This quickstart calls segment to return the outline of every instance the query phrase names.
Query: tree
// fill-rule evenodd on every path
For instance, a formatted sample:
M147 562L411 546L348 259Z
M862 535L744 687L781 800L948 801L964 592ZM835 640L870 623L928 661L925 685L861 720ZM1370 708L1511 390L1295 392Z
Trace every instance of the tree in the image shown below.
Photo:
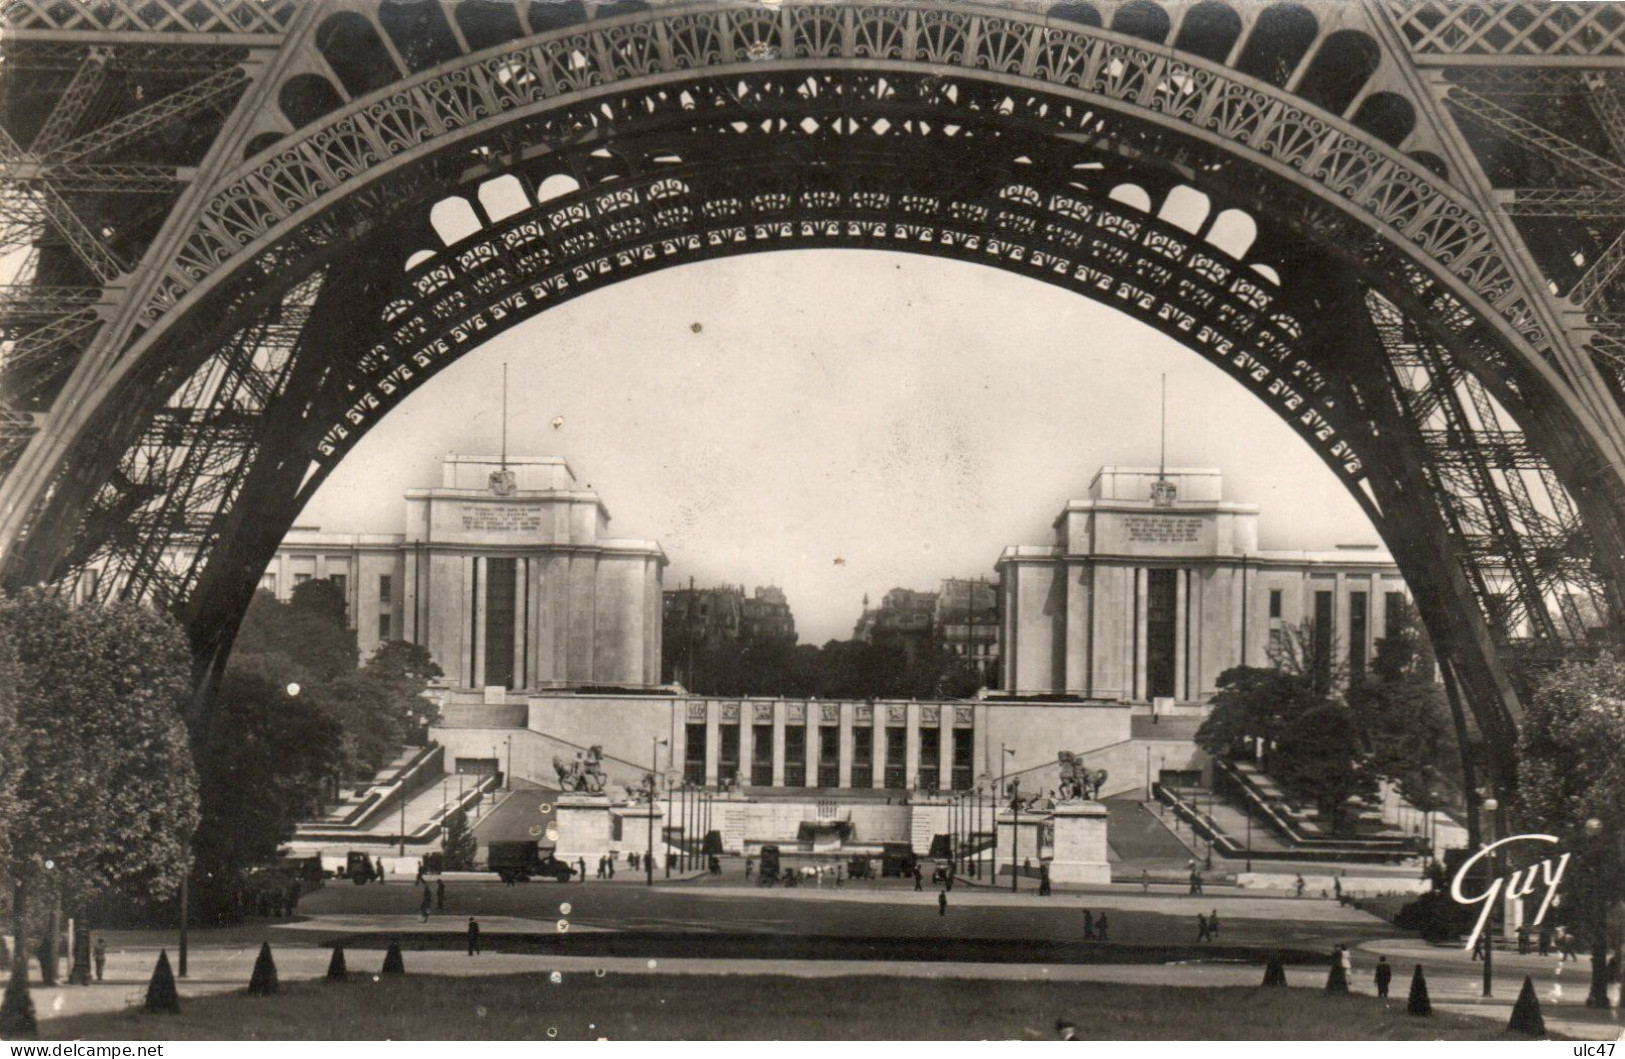
M234 916L247 869L272 857L293 833L296 823L319 812L324 783L341 766L343 733L336 721L303 694L295 696L255 674L227 673L217 695L215 711L199 755L203 812L196 839L198 907L204 916L221 922Z
M1625 899L1625 782L1625 664L1609 653L1592 663L1568 663L1544 677L1528 700L1520 727L1517 807L1524 822L1565 840L1565 846L1579 851L1573 866L1578 877L1577 903L1591 911L1582 925L1591 942L1593 965L1592 1003L1600 996L1606 1005L1606 965L1609 947L1608 912ZM1586 834L1586 821L1596 819L1602 828L1596 836Z
M1346 706L1328 702L1305 711L1292 721L1282 733L1276 750L1269 758L1270 772L1293 797L1313 803L1335 832L1343 830L1347 822L1346 803L1351 797L1369 797L1377 791L1376 777L1363 767L1359 735L1354 716Z
M1360 723L1371 772L1394 783L1404 797L1419 809L1429 811L1463 803L1462 750L1444 690L1434 679L1435 662L1431 647L1413 606L1406 604L1392 617L1392 633L1378 641L1369 677L1353 684L1345 697Z
M1250 740L1262 740L1266 746L1278 742L1298 717L1321 703L1309 681L1300 675L1276 669L1240 666L1222 672L1215 683L1218 689L1212 700L1210 712L1199 728L1195 738L1198 745L1214 756L1231 757L1247 752Z
M477 851L477 841L470 826L466 812L458 807L446 816L442 833L442 847L444 855L444 869L450 871L466 871L472 869Z
M15 691L10 751L13 790L8 796L9 849L0 874L12 880L15 952L26 955L30 902L53 900L77 909L106 892L159 900L175 892L186 866L186 848L198 823L197 781L181 716L190 695L191 660L184 634L172 618L131 603L78 607L42 589L31 589L0 601L0 657L15 660L8 683Z

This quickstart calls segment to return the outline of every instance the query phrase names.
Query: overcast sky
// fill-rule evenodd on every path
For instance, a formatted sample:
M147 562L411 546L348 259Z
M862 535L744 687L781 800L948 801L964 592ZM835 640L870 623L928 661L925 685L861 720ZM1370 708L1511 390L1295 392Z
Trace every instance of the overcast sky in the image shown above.
M684 266L584 296L519 326L448 368L371 431L312 501L298 522L337 531L401 532L403 490L438 483L441 454L499 451L501 365L509 363L509 451L562 455L607 504L617 536L657 539L671 560L665 583L783 585L804 643L849 637L865 593L875 600L893 585L932 590L942 577L987 575L1006 544L1050 544L1052 519L1102 465L1156 465L1159 375L1169 376L1168 465L1222 468L1228 498L1260 504L1263 547L1312 548L1378 540L1352 499L1295 434L1244 389L1193 353L1109 308L1059 289L984 267L908 255L858 251L797 251Z

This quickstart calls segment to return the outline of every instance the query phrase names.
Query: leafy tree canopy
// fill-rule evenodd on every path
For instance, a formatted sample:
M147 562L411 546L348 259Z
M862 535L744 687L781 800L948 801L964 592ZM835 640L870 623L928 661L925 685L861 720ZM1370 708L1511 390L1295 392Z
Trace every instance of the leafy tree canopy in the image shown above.
M32 589L0 601L0 661L10 695L0 695L0 724L10 725L9 738L2 739L9 777L0 786L10 832L4 874L28 892L58 894L70 908L107 892L159 899L174 892L186 862L186 846L198 823L198 785L182 715L190 694L191 659L183 632L169 616L131 603L78 607L44 590Z

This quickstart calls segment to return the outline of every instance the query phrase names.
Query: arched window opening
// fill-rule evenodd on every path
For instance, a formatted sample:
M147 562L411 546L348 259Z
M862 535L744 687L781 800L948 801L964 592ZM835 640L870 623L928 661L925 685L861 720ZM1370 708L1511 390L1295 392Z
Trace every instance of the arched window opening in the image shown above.
M651 6L644 0L604 0L597 5L595 12L595 18L604 19L649 11Z
M1226 60L1241 31L1241 19L1232 8L1215 0L1207 0L1192 7L1185 16L1175 43L1176 49L1191 53L1214 62L1222 63Z
M1335 114L1345 113L1380 63L1380 49L1376 42L1365 33L1353 30L1343 30L1332 34L1323 41L1298 86L1298 94L1306 100Z
M532 0L529 6L527 17L533 33L543 33L578 24L586 20L587 12L581 0Z
M1150 212L1151 202L1149 194L1139 186L1132 184L1124 184L1116 187L1111 191L1108 197L1112 200L1122 203L1144 212Z
M509 42L524 35L517 12L508 0L461 0L455 10L455 19L470 49L477 51Z
M1419 150L1408 153L1410 158L1441 179L1449 179L1449 168L1446 162L1437 155L1428 151Z
M482 226L472 206L464 198L450 197L435 204L430 211L430 224L444 243L450 246L478 232Z
M433 251L427 250L420 250L409 256L405 264L404 270L409 272L420 265L427 261L432 260L435 255Z
M1158 215L1160 219L1191 233L1197 232L1208 217L1211 207L1211 201L1208 195L1186 185L1176 186L1168 195Z
M1279 288L1281 282L1279 274L1273 267L1260 263L1256 263L1251 266L1253 271Z
M342 98L336 89L323 77L313 74L300 74L289 79L279 92L279 106L288 121L296 128L311 123L343 106Z
M1415 112L1410 102L1398 94L1387 92L1373 92L1363 100L1353 116L1353 123L1387 143L1397 145L1407 137L1415 126Z
M571 176L564 174L554 174L543 180L537 189L536 198L537 203L544 203L580 190L580 184Z
M251 139L244 152L244 159L251 158L274 145L283 138L283 134L276 132L266 132L258 135Z
M402 75L369 21L356 12L340 12L325 19L317 29L315 38L318 49L352 97L364 96L395 81Z
M1125 35L1160 44L1166 40L1170 27L1169 17L1163 8L1146 0L1131 0L1118 9L1112 21L1112 30Z
M411 72L418 72L456 57L462 52L437 0L383 0L378 9L378 19Z
M1067 0L1051 7L1047 13L1050 18L1063 20L1098 28L1103 27L1103 20L1095 7L1080 0Z
M1228 209L1218 215L1207 235L1207 241L1217 249L1237 259L1243 258L1250 249L1257 236L1257 224L1250 215L1239 209Z
M492 221L499 221L527 209L530 205L520 181L513 175L507 174L485 182L478 188L478 197L482 208Z
M1296 4L1275 4L1260 13L1236 66L1237 71L1281 87L1286 85L1318 33L1318 21L1309 10Z

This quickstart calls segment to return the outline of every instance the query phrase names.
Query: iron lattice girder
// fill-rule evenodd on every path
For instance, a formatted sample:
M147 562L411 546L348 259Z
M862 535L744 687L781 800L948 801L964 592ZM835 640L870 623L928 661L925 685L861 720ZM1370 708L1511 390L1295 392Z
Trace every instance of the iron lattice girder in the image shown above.
M241 92L247 83L247 74L238 64L211 72L201 80L162 97L136 110L104 123L66 143L38 154L47 164L69 163L109 152L166 125L170 122L186 118L199 109L220 103Z
M110 195L133 194L175 194L194 172L191 168L149 163L109 163L105 164L57 163L23 160L0 163L0 180L9 180L15 184L42 185L57 192L78 194L99 193Z
M1567 60L1625 59L1625 12L1618 5L1605 3L1545 3L1526 0L1385 0L1383 5L1418 64L1461 59L1528 57L1555 63Z
M1453 84L1446 89L1445 98L1460 113L1492 130L1544 155L1580 176L1617 189L1625 189L1625 167L1575 143L1458 84Z
M38 133L30 144L30 152L38 155L49 151L68 139L96 96L105 80L108 48L91 48L60 96Z
M1547 217L1566 217L1601 220L1625 219L1625 188L1547 188L1534 187L1503 190L1497 194L1504 208L1510 216Z
M296 0L98 0L94 2L62 2L58 0L8 0L4 14L6 27L12 34L25 34L31 31L66 31L89 37L99 33L182 34L279 34L287 27L297 6Z

